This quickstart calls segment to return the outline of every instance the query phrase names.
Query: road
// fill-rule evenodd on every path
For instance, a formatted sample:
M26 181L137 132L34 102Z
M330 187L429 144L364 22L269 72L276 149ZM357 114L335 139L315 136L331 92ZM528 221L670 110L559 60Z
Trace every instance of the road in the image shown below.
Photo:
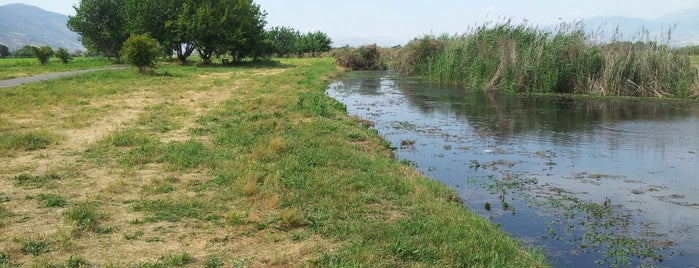
M24 84L36 82L53 79L61 77L69 76L97 71L106 70L111 70L122 69L127 68L127 66L121 65L117 65L108 67L79 70L60 72L51 73L19 78L4 80L0 80L0 88L3 88L19 86Z

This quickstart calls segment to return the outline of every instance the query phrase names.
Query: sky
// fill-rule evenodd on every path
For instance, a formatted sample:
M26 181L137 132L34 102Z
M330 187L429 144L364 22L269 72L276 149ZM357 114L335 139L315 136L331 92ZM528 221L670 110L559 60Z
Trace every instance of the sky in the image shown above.
M374 43L384 46L399 45L426 34L456 34L468 32L470 28L481 25L486 22L502 22L509 19L516 23L527 22L534 25L547 26L598 16L618 16L651 19L688 9L699 9L699 1L695 0L512 0L357 0L350 1L329 0L254 0L268 13L267 18L268 26L285 26L294 28L302 32L319 31L327 33L333 40L336 46L348 44L353 46ZM12 3L22 3L37 6L46 10L68 15L74 15L73 6L78 4L80 0L0 0L0 5Z

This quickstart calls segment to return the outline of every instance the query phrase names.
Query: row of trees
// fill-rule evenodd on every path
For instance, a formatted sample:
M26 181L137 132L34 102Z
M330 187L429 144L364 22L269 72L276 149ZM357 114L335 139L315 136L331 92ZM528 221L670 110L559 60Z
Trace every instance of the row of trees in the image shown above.
M80 34L82 43L88 50L97 52L111 58L120 59L123 43L133 34L143 34L147 33L159 43L165 55L176 54L177 59L182 63L196 50L205 63L210 63L213 55L229 55L236 61L246 57L259 58L273 54L288 55L288 53L279 53L276 49L278 44L265 29L267 13L251 0L81 0L79 6L74 7L77 15L69 17L68 28ZM314 56L317 52L330 50L330 40L325 34L318 32L301 35L296 32L294 44L294 52L310 53Z

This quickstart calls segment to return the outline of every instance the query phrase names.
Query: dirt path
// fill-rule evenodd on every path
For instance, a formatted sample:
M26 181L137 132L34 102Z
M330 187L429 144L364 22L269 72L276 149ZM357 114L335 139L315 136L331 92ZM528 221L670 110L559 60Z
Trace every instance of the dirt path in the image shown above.
M27 83L31 83L63 77L68 76L87 73L96 71L121 69L128 68L124 65L116 65L113 66L98 68L79 70L60 72L51 73L19 78L4 80L0 80L0 89L3 88L19 86Z

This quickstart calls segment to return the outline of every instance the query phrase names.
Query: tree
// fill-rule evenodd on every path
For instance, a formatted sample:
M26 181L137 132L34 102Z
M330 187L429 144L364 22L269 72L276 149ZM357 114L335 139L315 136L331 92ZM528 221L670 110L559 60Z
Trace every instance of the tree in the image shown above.
M286 27L275 27L270 29L267 33L268 38L272 41L273 47L273 52L279 57L287 57L295 52L295 45L300 37L300 33L296 30L292 28Z
M9 48L3 44L0 44L0 58L5 58L10 56Z
M90 50L96 51L109 58L113 58L119 61L120 56L121 46L128 37L125 9L123 8L125 4L125 0L81 0L79 6L74 6L77 15L69 17L67 25L73 31L79 34L83 45Z
M172 0L168 1L156 0L124 0L127 2L126 7L127 19L130 32L139 34L148 33L159 42L166 56L171 56L174 50L181 64L185 64L188 57L192 54L195 49L190 32L191 18L182 12L185 3L189 5L197 2L188 0Z
M43 46L41 47L31 47L32 54L37 58L42 65L43 65L47 64L49 59L54 53L53 49L49 46Z
M144 74L147 72L148 68L154 67L158 56L160 55L160 49L158 46L157 41L148 34L139 34L135 35L132 35L127 39L123 45L121 53L127 62L138 67L139 73Z
M311 53L311 57L315 57L316 53L323 52L327 52L331 50L331 46L332 42L330 38L323 32L318 31L316 32L310 32L300 37L296 45L297 49L297 53Z
M32 51L32 46L28 45L26 45L14 51L12 54L15 58L27 58L34 57L34 55Z
M182 15L178 23L188 25L187 31L191 36L196 48L205 64L210 64L212 56L216 54L221 55L229 53L235 58L252 55L256 52L256 45L261 44L255 42L262 42L266 14L260 10L259 6L254 4L252 0L188 0L183 6Z
M66 64L72 59L67 49L63 48L58 48L56 52L55 51L55 55L62 63Z

